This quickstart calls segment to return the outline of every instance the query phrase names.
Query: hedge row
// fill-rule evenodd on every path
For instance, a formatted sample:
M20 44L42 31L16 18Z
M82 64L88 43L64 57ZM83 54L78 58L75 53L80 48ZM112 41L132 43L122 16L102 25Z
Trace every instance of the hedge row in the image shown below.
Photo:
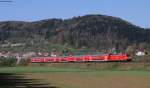
M3 66L9 66L9 67L21 65L22 66L23 65L24 66L28 65L28 60L24 59L22 59L19 63L18 65L17 63L17 59L13 57L6 58L4 57L0 57L0 64L1 68Z

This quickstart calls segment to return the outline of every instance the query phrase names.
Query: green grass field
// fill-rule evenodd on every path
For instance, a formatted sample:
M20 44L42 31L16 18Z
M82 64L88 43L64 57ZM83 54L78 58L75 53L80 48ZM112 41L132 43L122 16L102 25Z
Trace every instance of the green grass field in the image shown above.
M150 71L117 71L113 70L115 71L107 70L102 71L100 70L93 70L89 69L73 68L68 68L52 67L43 66L40 66L36 67L0 67L0 73L12 73L16 74L21 73L51 73L51 72L55 73L60 72L65 73L63 72L68 72L73 73L71 72L75 73L73 72L78 73L91 73L98 74L96 73L101 74L128 74L139 75L150 76Z
M0 78L1 78L5 79L0 83L0 88L38 88L36 87L41 88L150 88L150 71L114 71L108 70L102 71L98 70L84 69L71 68L57 67L39 66L37 67L0 67Z
M0 73L37 73L52 72L86 72L91 71L93 70L84 69L70 68L65 68L51 67L43 66L39 66L37 67L0 67Z

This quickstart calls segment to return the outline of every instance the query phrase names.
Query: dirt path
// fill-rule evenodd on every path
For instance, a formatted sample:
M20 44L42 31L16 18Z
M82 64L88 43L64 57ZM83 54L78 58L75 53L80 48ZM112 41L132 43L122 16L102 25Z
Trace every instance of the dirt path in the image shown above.
M102 74L104 75L98 74L94 74L78 73L67 73L63 72L65 73L39 73L29 74L25 74L27 78L33 78L42 79L46 82L49 82L53 84L57 85L62 88L150 88L150 76L131 75L117 74L106 74L108 75Z

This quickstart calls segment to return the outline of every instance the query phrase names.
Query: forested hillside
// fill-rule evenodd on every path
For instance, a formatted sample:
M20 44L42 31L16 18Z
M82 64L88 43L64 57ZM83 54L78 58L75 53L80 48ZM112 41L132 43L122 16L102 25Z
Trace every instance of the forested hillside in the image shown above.
M27 45L32 45L48 43L51 44L60 44L65 45L65 44L78 48L84 47L91 48L91 47L99 49L106 49L116 47L120 49L125 49L127 46L137 44L137 45L143 43L148 45L150 41L150 30L142 28L138 26L133 25L133 24L119 18L109 16L101 15L85 15L87 16L76 17L69 19L61 20L63 19L50 19L32 22L14 21L0 22L0 40L1 44L8 43L24 43Z

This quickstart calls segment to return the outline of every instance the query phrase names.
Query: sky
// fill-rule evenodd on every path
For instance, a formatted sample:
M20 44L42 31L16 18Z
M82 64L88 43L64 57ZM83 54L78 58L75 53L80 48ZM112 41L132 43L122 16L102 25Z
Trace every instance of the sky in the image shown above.
M81 16L89 14L99 14L112 16L121 18L134 24L138 26L146 28L150 28L150 0L11 0L14 2L0 2L0 21L34 21L52 18L59 18L66 19L74 17ZM0 1L4 1L5 0L0 0Z

